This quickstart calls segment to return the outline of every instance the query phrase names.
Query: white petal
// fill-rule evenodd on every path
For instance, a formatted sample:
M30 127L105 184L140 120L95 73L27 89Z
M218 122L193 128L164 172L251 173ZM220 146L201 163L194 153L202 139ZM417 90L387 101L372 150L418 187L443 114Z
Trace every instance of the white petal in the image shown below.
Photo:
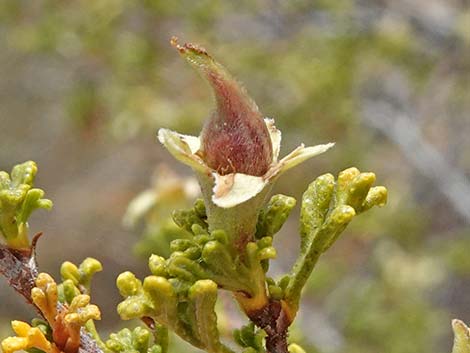
M201 158L196 155L194 149L200 145L199 138L177 133L168 129L160 129L158 132L158 139L176 159L198 171L202 172L206 172L210 169L205 164Z
M182 139L186 142L190 149L192 154L194 154L200 150L200 147L201 145L199 137L187 135L184 135L180 134L181 139Z
M135 226L138 221L154 206L157 201L159 197L154 190L146 190L131 201L123 218L123 224L127 227L131 227Z
M329 144L315 145L317 146L304 147L303 144L279 161L279 168L278 175L293 167L312 157L316 156L325 152L334 146L334 143L327 143Z
M213 191L212 201L218 206L224 208L230 208L242 203L254 197L263 190L267 183L268 182L261 177L248 175L240 173L229 174L222 176L216 173L212 173L215 179L215 184Z
M269 132L271 140L273 151L273 162L277 162L280 150L281 142L281 131L277 129L274 123L274 119L269 118L265 118L264 120Z

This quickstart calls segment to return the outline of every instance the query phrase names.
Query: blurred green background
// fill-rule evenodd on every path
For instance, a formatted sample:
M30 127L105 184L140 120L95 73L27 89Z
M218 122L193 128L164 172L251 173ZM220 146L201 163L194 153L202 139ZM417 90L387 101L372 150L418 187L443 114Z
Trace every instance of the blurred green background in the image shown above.
M94 301L102 307L105 319L98 325L103 332L121 326L114 308L120 298L113 282L120 272L129 269L141 276L146 273L145 253L165 244L149 241L134 248L143 232L149 238L175 200L162 202L156 215L134 228L123 227L122 220L129 202L151 185L151 178L171 168L182 177L190 177L190 170L176 163L155 140L158 127L167 127L195 135L213 107L210 89L169 45L170 36L201 44L243 82L266 116L275 118L284 138L284 154L300 143L313 144L336 141L335 149L299 167L280 179L274 192L300 197L310 181L320 174L339 171L351 166L377 173L378 182L389 187L390 204L355 220L339 242L324 257L311 278L292 338L301 342L309 352L340 353L367 353L450 352L451 342L450 318L458 317L470 322L470 100L470 0L380 0L258 1L74 0L0 0L0 170L9 170L14 164L31 159L39 164L37 183L55 203L53 210L32 216L32 230L46 233L38 247L39 266L57 277L60 264L66 260L77 262L90 255L103 262L105 270L94 281ZM288 271L298 252L297 211L275 240L280 254L271 271L275 275ZM0 286L0 336L9 335L8 323L12 318L27 320L35 313L1 281ZM238 326L241 320L229 309L224 325Z

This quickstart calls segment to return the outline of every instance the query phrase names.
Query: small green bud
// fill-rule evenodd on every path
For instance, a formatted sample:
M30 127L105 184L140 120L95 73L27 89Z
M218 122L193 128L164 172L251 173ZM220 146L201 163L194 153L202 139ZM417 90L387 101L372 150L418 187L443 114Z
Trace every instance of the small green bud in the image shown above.
M201 247L197 246L194 246L189 248L184 251L184 256L189 259L193 260L197 260L201 257L202 253Z
M263 260L274 259L277 257L277 252L274 247L267 247L260 250L258 256L259 260Z
M346 227L351 221L356 214L354 209L350 206L345 205L341 205L333 210L326 220L319 232L315 236L313 240L313 247L319 251L324 252L329 249Z
M240 329L235 330L235 338L237 342L241 345L245 347L247 347L251 346L254 342L253 337L254 339L254 326L251 322L250 324L244 326Z
M149 331L141 327L137 327L132 331L126 328L116 333L111 334L110 337L106 342L106 347L110 350L115 353L161 353L162 349L159 345L154 345L150 346L150 339L151 335Z
M193 224L191 227L191 232L196 236L203 235L207 235L209 234L207 230L208 229L203 227L199 224Z
M353 180L350 184L348 192L349 194L348 201L347 203L355 209L359 210L362 206L362 204L367 195L369 191L376 179L375 173L361 173L353 179Z
M124 346L123 344L118 338L116 334L111 334L109 339L106 342L106 347L110 350L117 353L118 352L120 352L124 350ZM129 329L125 329L121 331L128 330Z
M150 332L147 330L140 327L136 327L138 328L135 328L132 335L133 337L132 341L133 343L134 348L138 350L140 352L146 352L147 348L148 348L150 337Z
M336 194L335 193L336 199L336 204L348 204L349 194L351 184L356 177L360 175L360 171L357 168L353 167L340 172L338 175L337 181Z
M173 211L172 216L173 220L178 226L187 231L190 232L194 224L196 224L203 228L207 229L207 225L203 219L198 215L194 209L187 210L177 210Z
M63 283L59 285L58 289L59 291L59 300L66 303L70 304L72 302L73 298L80 294L81 294L79 290L71 279L66 279L68 280L63 281Z
M189 289L191 285L192 284L188 282L177 278L171 278L167 280L172 286L174 291L178 297L183 298L185 298Z
M202 254L202 258L207 265L211 267L211 269L217 273L221 273L230 274L235 270L235 266L232 258L226 246L217 241L213 240L206 243L203 249ZM231 276L227 276L228 278Z
M49 324L45 320L37 318L33 318L31 322L31 326L39 328L44 335L45 335L48 340L52 340L52 330Z
M48 210L52 209L52 201L47 199L41 199L45 195L44 191L40 189L35 188L27 191L26 195L22 203L21 208L18 213L17 220L18 223L26 223L29 218L34 210L40 208Z
M260 249L268 247L271 247L273 242L273 238L269 236L265 236L257 241L257 244Z
M202 219L206 218L207 217L206 212L206 208L203 199L199 198L194 203L194 207L193 207L196 214L198 216Z
M228 244L228 238L226 233L222 230L215 230L211 232L211 234L212 238L220 243L225 245Z
M153 306L153 313L149 316L160 318L161 322L171 326L173 325L177 325L178 321L178 314L177 310L178 298L171 282L164 277L154 276L149 276L144 279L143 288L146 293L151 299Z
M274 285L269 285L268 288L269 293L271 298L275 300L279 300L283 299L284 294L282 289L278 286Z
M75 286L79 286L81 276L78 267L74 264L68 261L65 261L61 266L60 271L61 277L63 281L69 280L72 281Z
M208 295L208 294L212 295L217 294L217 284L210 280L198 280L198 281L194 283L191 287L189 291L189 298L190 298L202 295Z
M144 279L143 287L146 292L150 294L155 301L158 301L158 299L171 298L175 298L175 292L170 282L166 278L157 276L149 276Z
M96 272L102 271L102 267L101 263L97 260L93 258L86 258L78 267L74 264L67 261L63 263L60 270L61 275L63 282L68 280L72 281L73 285L79 288L81 292L88 294L90 292L91 282L92 278Z
M199 279L207 276L206 272L201 265L194 261L184 256L172 256L168 262L168 273L172 276L176 277L189 282L194 282Z
M295 207L296 201L294 198L287 196L279 194L272 197L264 210L262 210L258 219L257 227L256 232L256 237L258 238L266 236L272 236L278 232L284 224L293 208Z
M142 287L141 281L135 277L136 276L132 273L128 271L120 274L116 281L117 286L122 297L127 297L132 296L137 294L141 291Z
M162 257L154 254L150 256L149 261L149 268L152 274L156 276L160 276L164 277L167 275L166 260Z
M366 198L363 203L361 209L360 207L360 212L363 212L373 207L374 206L382 207L386 204L387 200L387 197L388 193L386 188L382 186L378 186L376 187L372 187L369 191Z
M84 307L89 304L90 300L90 297L87 295L79 295L74 298L73 299L69 307L70 311L75 311L79 308Z
M263 345L263 340L265 335L262 330L255 330L255 327L253 323L249 323L241 328L234 330L234 339L240 346L246 348L241 352L246 353L258 353L265 352Z
M194 239L197 244L200 245L205 245L208 241L212 240L211 236L204 234L202 235L196 236Z
M174 239L170 244L170 248L172 252L180 251L180 252L184 251L189 248L193 246L194 246L194 244L192 240L186 239Z
M86 278L90 278L97 272L99 272L103 270L101 263L97 260L93 258L87 258L81 263L80 268L81 273L82 271L82 276Z
M11 173L12 184L13 188L22 184L28 185L32 185L37 172L37 166L35 162L31 161L28 161L21 164L14 166Z
M145 316L150 316L153 312L153 308L150 304L145 298L141 297L130 297L117 305L117 311L123 321L124 320L139 319Z

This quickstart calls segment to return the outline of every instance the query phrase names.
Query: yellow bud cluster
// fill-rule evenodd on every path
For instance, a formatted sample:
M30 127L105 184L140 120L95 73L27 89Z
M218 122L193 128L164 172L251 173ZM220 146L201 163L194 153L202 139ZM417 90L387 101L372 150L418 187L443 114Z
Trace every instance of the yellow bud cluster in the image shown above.
M36 327L32 327L27 323L20 321L12 321L11 325L13 330L17 336L15 337L8 337L1 342L2 349L4 353L10 353L31 348L36 348L48 353L59 353L60 351L54 343L49 342L42 331Z

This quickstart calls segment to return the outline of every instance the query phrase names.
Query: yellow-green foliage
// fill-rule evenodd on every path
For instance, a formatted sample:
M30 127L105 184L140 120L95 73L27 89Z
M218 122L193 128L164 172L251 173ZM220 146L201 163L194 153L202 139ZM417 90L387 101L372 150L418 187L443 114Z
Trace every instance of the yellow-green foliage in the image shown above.
M33 184L37 171L37 167L34 162L29 161L22 164L16 165L9 174L4 171L0 171L0 233L10 247L19 248L28 248L30 241L28 237L28 219L33 211L38 208L51 209L52 205L51 200L43 199L44 193L43 189L33 188Z

